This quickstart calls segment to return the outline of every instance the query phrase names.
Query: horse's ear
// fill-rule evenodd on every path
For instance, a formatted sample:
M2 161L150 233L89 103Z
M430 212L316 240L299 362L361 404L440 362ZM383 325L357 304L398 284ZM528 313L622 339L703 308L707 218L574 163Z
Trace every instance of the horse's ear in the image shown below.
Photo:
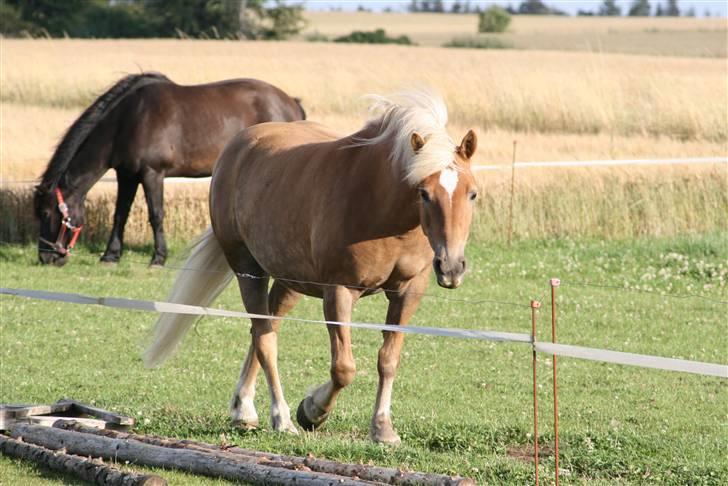
M467 132L462 141L458 150L468 160L472 157L476 150L477 146L477 137L472 129Z
M425 141L421 135L415 132L414 132L411 137L411 143L413 150L415 153L419 151L424 145Z

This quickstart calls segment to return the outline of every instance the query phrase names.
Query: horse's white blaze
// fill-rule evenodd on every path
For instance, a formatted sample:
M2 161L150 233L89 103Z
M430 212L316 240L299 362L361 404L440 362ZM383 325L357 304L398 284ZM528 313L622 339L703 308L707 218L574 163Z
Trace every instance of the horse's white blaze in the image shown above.
M441 171L439 181L440 185L445 189L451 199L456 187L458 183L458 176L457 171L451 168L447 168Z

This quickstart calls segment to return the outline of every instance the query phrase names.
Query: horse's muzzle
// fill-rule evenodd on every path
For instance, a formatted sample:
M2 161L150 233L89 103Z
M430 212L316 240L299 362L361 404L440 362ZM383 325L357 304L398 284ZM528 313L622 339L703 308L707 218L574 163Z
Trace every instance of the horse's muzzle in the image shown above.
M433 261L433 266L437 279L437 284L444 288L455 289L461 285L464 277L466 266L466 261L464 257L462 257L455 259L449 259L445 257L440 257L436 256Z
M63 254L53 250L54 249L47 249L39 248L38 255L40 263L45 265L49 265L51 264L60 267L66 264L68 260L68 253Z

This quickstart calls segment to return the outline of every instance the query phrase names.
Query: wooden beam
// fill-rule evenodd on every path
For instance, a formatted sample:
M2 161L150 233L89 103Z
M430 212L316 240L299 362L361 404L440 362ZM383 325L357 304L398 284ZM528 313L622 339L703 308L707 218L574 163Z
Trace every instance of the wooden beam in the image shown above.
M101 460L89 459L69 454L59 451L55 451L33 444L29 444L0 434L0 452L6 456L36 462L52 470L76 476L82 479L99 485L120 486L167 486L167 481L157 475L144 475L131 472L124 472L115 467L105 464Z
M222 447L201 442L148 436L105 430L93 430L71 421L57 424L58 428L108 437L124 440L134 440L153 445L175 449L187 449L239 460L253 460L258 463L270 465L276 464L280 467L285 467L293 469L305 469L313 471L347 477L355 477L363 480L381 483L399 485L452 486L467 486L476 484L472 479L453 476L415 472L406 472L398 469L359 464L349 464L323 459L318 459L312 456L300 457L248 450L236 447Z
M85 456L101 457L145 466L178 469L191 473L263 485L277 485L286 486L292 484L310 486L359 486L384 483L379 483L323 473L293 470L219 456L194 450L170 448L152 445L133 440L118 439L91 434L33 425L17 424L11 431L12 436L53 450L65 449L69 453Z

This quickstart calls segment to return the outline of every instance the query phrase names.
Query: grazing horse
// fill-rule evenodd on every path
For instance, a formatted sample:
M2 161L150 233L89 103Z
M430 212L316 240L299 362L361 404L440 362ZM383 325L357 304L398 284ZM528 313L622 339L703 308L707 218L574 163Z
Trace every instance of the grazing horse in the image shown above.
M341 138L325 126L312 122L266 123L243 130L226 147L216 165L212 179L210 197L211 228L199 240L175 282L169 298L174 302L207 306L236 275L245 309L250 313L283 317L303 295L323 298L324 317L329 321L350 322L353 306L359 298L383 290L389 302L386 324L405 325L410 320L428 283L431 266L441 287L454 289L461 284L466 267L464 253L476 197L476 182L469 166L478 140L471 129L457 146L446 133L447 110L441 98L427 91L408 91L388 97L377 97L374 107L379 113L355 134ZM256 426L259 420L253 403L257 372L263 367L271 396L271 424L274 430L296 432L281 386L277 366L277 335L280 319L252 318L252 340L231 405L232 420L243 426ZM353 381L355 373L350 328L329 324L331 351L330 380L317 388L298 406L297 421L306 430L316 429L327 419L341 390ZM400 440L389 417L392 390L404 334L384 331L384 342L378 357L379 386L369 435L374 441L397 444ZM155 366L170 355L196 318L179 314L163 314L157 322L155 339L145 353L145 363Z
M124 228L139 184L143 186L154 236L154 254L151 264L163 265L168 253L163 230L163 179L169 176L201 177L210 175L215 161L226 143L241 129L262 122L304 120L306 115L298 101L274 86L258 80L243 79L191 86L177 85L158 72L126 76L93 102L70 127L59 144L35 192L34 201L35 212L40 222L38 250L41 263L64 265L84 223L84 202L89 189L111 168L116 169L118 189L112 232L101 261L117 263L121 256Z

